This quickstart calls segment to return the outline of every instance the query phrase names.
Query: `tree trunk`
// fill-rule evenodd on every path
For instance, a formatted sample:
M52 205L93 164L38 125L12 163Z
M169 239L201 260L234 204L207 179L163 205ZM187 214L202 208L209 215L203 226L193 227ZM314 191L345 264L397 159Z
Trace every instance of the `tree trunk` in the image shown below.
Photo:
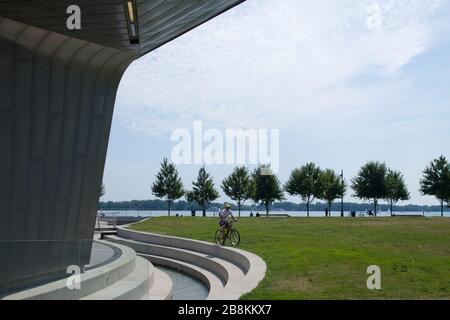
M328 203L328 216L331 217L331 209L332 203L330 200Z
M309 202L306 203L307 211L307 216L309 219L309 204L310 206Z
M377 216L377 200L378 199L374 198L374 214L376 218Z
M390 207L391 213L390 211L391 218L393 215L393 202L391 199L390 203Z
M269 203L267 202L265 203L266 209L266 217L270 216L269 215Z
M444 200L441 200L441 217L444 217Z
M202 213L203 217L206 217L206 204L203 204L202 207Z
M168 215L170 218L171 214L171 200L168 200Z
M241 215L241 204L239 200L238 202L238 217L242 216Z

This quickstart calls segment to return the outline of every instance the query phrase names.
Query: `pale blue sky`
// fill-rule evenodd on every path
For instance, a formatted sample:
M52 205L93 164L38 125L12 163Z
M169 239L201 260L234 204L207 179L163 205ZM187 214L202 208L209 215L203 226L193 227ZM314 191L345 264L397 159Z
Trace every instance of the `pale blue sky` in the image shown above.
M385 161L387 165L404 173L413 199L404 203L435 204L434 198L421 196L418 191L421 172L429 161L442 154L450 158L450 0L389 0L383 1L249 0L244 4L209 22L133 63L124 76L119 88L104 177L107 192L103 200L153 199L150 188L162 157L169 157L174 144L169 138L176 127L192 130L194 120L203 121L205 129L248 128L278 128L280 132L280 179L284 182L293 168L312 160L324 168L343 169L348 181L367 160ZM190 187L199 166L180 165L179 169L186 187ZM233 168L228 165L207 166L218 184ZM356 201L348 190L346 201Z

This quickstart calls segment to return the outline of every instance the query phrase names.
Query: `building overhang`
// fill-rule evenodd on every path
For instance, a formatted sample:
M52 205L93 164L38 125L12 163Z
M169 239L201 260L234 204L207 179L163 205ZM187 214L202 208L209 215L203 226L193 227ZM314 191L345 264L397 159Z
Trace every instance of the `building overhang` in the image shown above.
M95 43L100 45L134 53L139 56L146 54L246 0L16 0L14 1L0 1L0 16L32 26ZM73 5L79 6L81 13L81 29L68 30L67 21L71 14L68 8Z

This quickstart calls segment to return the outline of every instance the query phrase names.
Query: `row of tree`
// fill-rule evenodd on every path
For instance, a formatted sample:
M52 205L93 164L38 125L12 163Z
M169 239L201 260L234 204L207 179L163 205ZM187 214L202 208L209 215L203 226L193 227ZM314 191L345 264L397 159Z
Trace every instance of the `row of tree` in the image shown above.
M262 165L251 172L244 166L236 167L231 174L222 181L221 188L228 197L237 203L239 215L243 204L248 200L264 205L267 215L271 204L285 199L284 192L292 196L298 196L306 206L308 217L311 203L317 199L324 200L327 204L327 211L331 212L332 203L337 199L343 197L347 189L347 185L342 176L330 169L323 170L313 163L309 163L301 167L294 169L283 186L276 175L270 174L270 165ZM354 192L354 196L364 200L372 200L374 205L374 212L376 216L379 199L389 201L392 214L394 204L401 200L408 200L410 196L403 176L400 172L389 169L384 163L374 162L369 162L360 169L355 178L351 179L351 187ZM192 184L192 190L186 191L175 165L164 158L160 169L152 186L152 193L156 196L167 200L169 216L174 201L184 196L188 202L196 202L201 208L205 217L207 204L219 198L219 193L214 184L213 178L204 167L200 168L197 178ZM450 203L450 165L442 155L430 163L423 172L423 177L420 181L422 195L434 195L440 200L441 208L441 215L443 216L444 203Z

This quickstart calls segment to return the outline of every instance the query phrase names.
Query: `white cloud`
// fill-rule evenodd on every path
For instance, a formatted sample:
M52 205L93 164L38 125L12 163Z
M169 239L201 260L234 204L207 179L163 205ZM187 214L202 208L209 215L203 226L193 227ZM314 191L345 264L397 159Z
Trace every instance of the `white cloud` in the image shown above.
M243 127L288 128L301 125L300 120L324 110L356 109L373 100L376 91L359 85L357 79L362 76L389 77L396 76L403 66L430 46L431 36L428 23L440 6L440 0L388 0L384 1L322 0L290 0L276 1L249 0L242 5L196 29L135 62L126 73L119 89L116 113L117 120L126 127L151 134L165 134L177 127L192 127L192 120L203 120L208 127L229 128ZM373 19L373 4L379 8L376 27L368 29L368 19Z

